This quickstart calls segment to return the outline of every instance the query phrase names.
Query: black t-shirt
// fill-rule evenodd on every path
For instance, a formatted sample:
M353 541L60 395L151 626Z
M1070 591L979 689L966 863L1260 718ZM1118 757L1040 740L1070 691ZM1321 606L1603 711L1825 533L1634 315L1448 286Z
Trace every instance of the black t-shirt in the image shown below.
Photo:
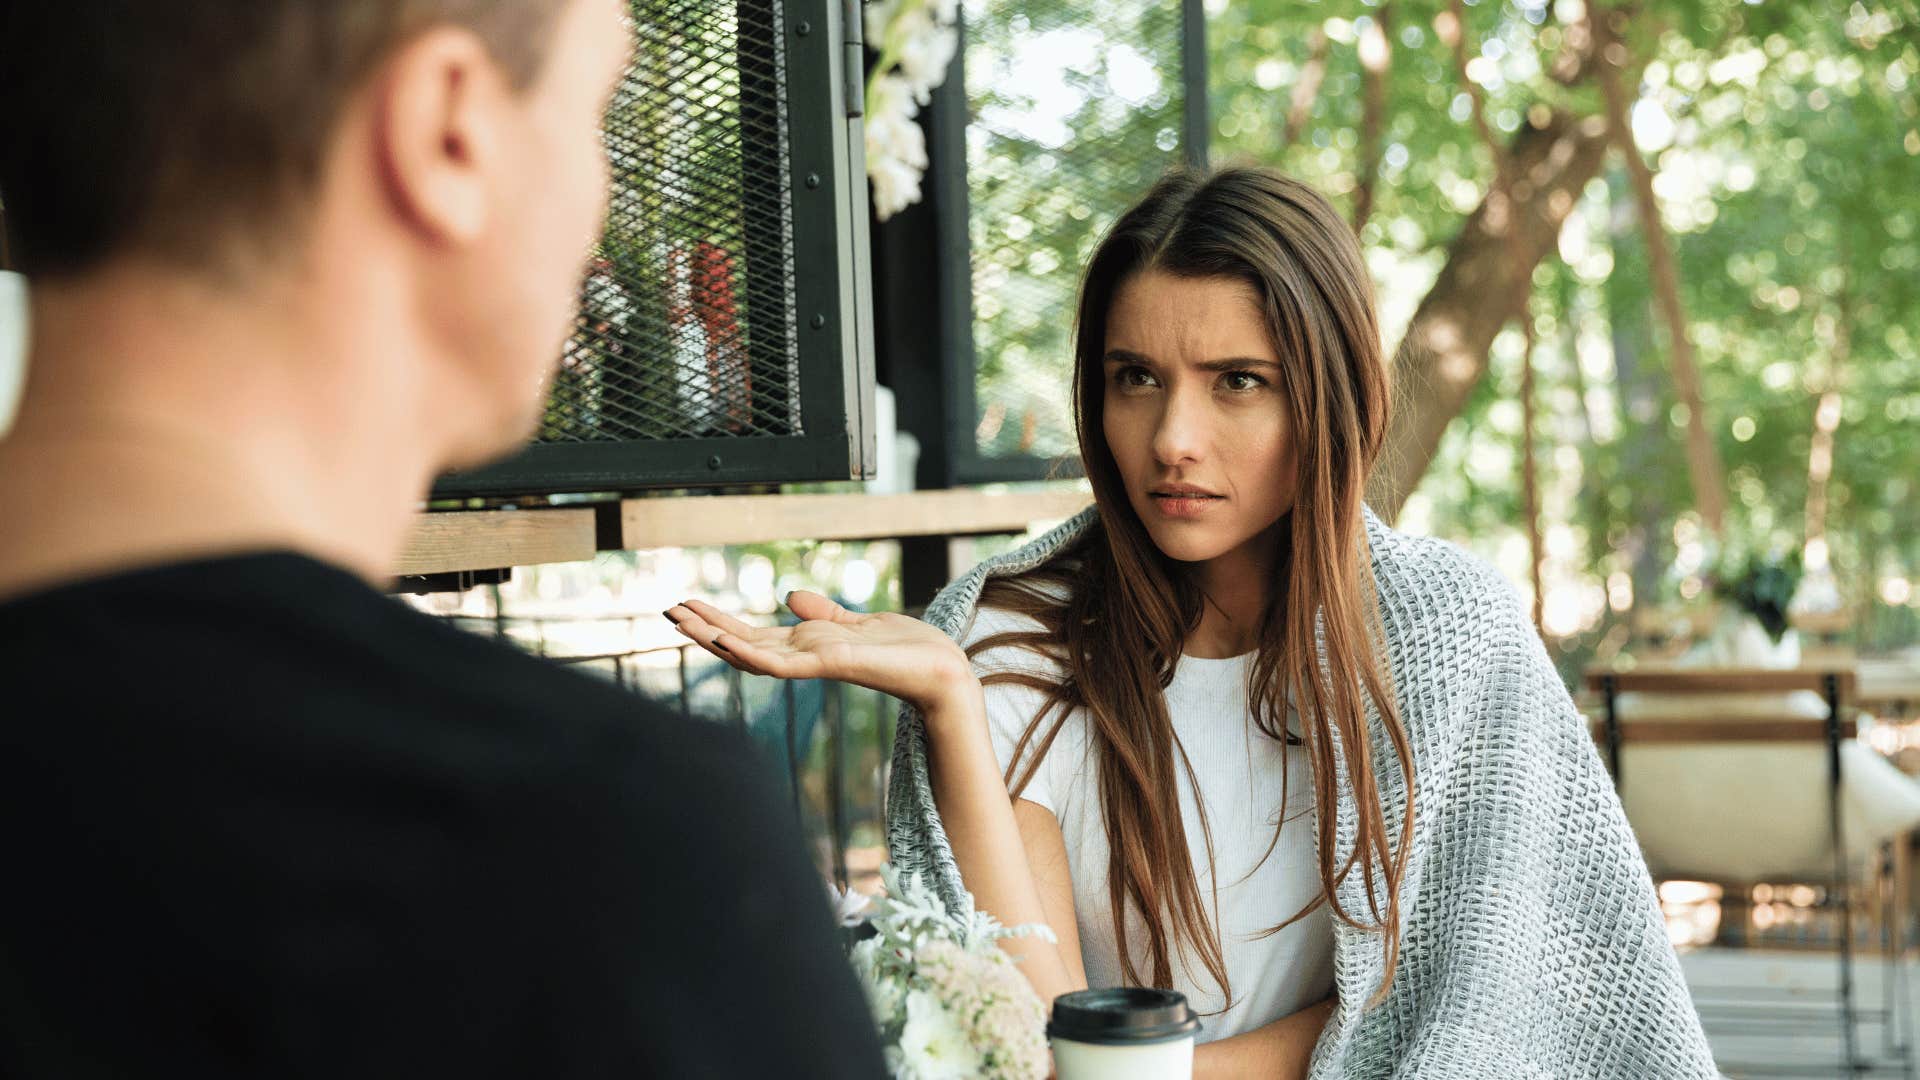
M863 1077L884 1073L867 1009L834 937L824 887L771 775L743 735L658 708L618 689L405 609L342 571L294 554L261 554L163 566L57 588L0 606L0 1072L40 1076Z

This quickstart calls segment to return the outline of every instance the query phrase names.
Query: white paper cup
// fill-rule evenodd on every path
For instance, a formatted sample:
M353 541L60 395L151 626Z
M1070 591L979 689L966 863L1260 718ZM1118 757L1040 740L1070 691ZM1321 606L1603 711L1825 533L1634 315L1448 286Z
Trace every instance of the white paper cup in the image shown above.
M1048 1030L1058 1080L1191 1080L1195 1040L1201 1026L1182 994L1173 991L1134 987L1083 990L1055 998Z

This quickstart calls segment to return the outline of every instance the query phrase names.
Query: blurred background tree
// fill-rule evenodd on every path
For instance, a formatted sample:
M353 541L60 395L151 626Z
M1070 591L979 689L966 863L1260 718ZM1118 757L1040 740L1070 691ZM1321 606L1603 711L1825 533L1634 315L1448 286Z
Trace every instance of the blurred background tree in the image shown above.
M1349 210L1375 274L1402 400L1372 500L1410 529L1455 538L1495 560L1516 582L1537 581L1537 616L1567 665L1624 645L1635 618L1708 592L1708 572L1731 551L1803 555L1810 576L1827 566L1866 646L1915 640L1920 564L1920 451L1907 424L1920 413L1920 10L1912 1L1645 0L1636 4L1553 2L1208 0L1214 160L1272 163L1317 185ZM1656 231L1640 217L1645 195L1658 203Z

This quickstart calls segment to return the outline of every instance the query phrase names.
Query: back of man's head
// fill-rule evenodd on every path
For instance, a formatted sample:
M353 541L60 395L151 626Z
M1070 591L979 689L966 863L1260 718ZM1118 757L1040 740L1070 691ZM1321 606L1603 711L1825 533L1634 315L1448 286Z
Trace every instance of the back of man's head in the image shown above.
M296 226L303 200L312 194L326 145L342 110L385 56L422 29L445 22L477 34L521 89L539 74L563 0L64 0L7 4L0 18L0 100L8 103L0 127L0 195L5 202L15 268L40 278L81 274L115 255L137 253L198 270L221 270L238 252L274 245Z
M408 441L407 474L474 465L517 447L538 423L542 389L576 314L587 254L606 209L609 164L601 132L611 90L631 51L620 0L39 0L0 6L0 180L15 264L34 282L35 352L19 429L56 412L125 413L129 403L201 431L227 422L206 410L247 396L227 375L243 367L253 381L253 419L288 430L301 418L308 442L357 440L376 456ZM228 456L259 456L259 432L228 432Z

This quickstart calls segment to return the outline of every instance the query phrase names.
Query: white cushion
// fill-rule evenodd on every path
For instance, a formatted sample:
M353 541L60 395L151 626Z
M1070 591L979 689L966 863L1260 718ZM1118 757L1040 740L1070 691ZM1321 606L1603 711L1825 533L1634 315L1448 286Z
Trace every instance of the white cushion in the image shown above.
M1828 830L1827 757L1823 743L1812 742L1628 743L1621 748L1622 803L1656 877L1698 877L1724 881L1824 880L1833 869ZM1854 875L1882 842L1920 827L1920 785L1868 746L1850 738L1842 743L1842 821Z

